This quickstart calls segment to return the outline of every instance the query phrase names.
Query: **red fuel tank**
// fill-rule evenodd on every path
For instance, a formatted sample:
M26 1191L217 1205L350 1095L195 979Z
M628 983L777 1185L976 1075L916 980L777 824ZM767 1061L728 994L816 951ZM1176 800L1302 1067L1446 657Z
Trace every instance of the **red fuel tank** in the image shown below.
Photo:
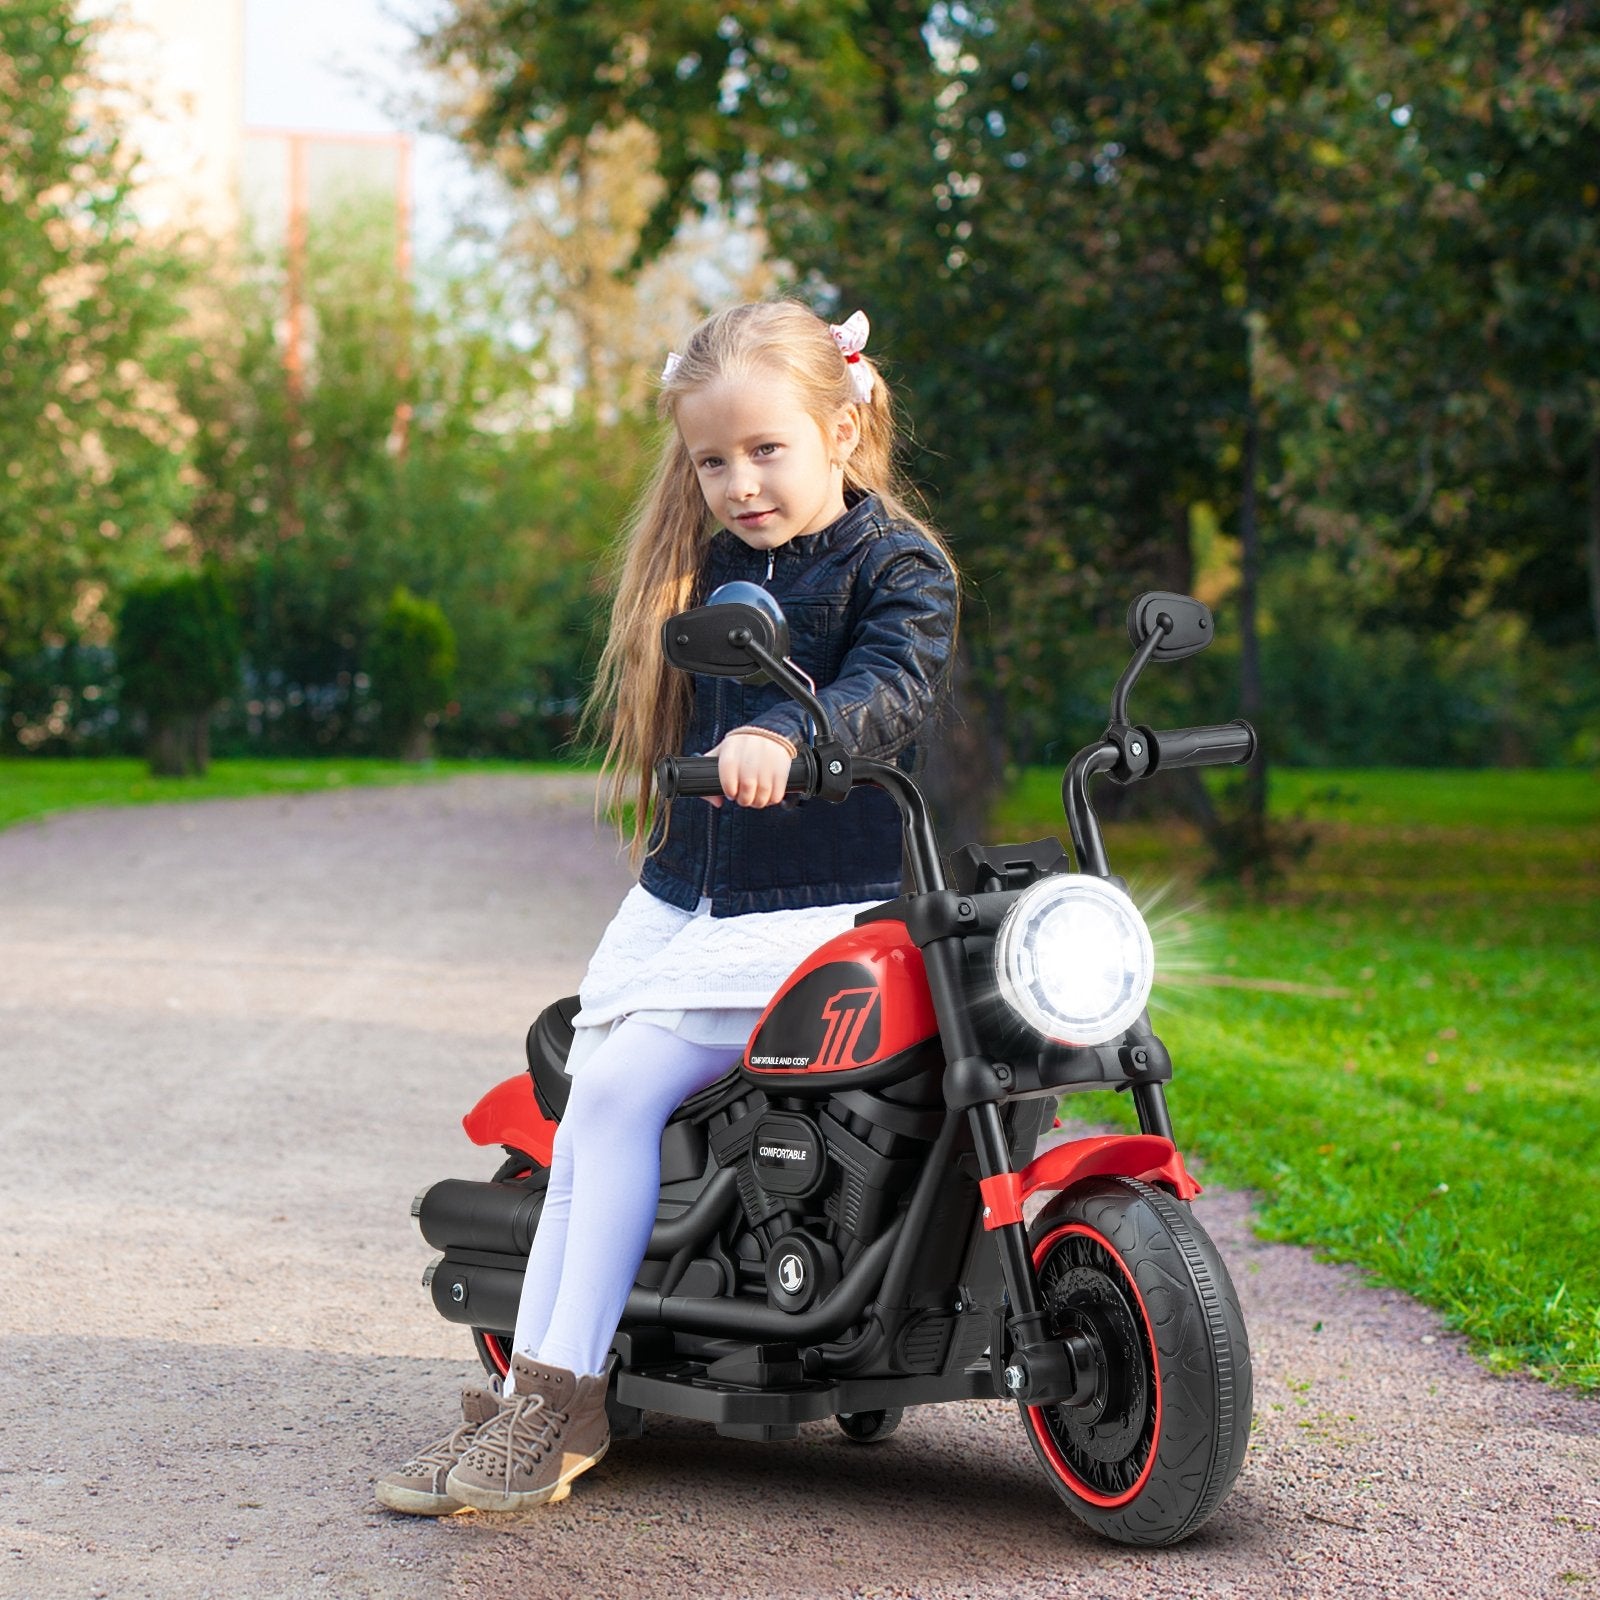
M922 1049L938 1032L921 952L911 941L904 922L884 920L854 928L821 945L786 981L767 1008L752 1035L743 1064L744 1076L772 1090L791 1094L824 1093L885 1084L927 1065L927 1053Z

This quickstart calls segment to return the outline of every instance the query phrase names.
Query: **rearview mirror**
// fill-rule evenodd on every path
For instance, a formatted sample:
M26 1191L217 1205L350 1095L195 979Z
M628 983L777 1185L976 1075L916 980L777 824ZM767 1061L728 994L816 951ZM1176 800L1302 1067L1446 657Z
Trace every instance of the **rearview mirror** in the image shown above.
M1153 652L1153 660L1168 661L1182 659L1204 649L1211 641L1214 630L1210 609L1197 599L1172 592L1154 591L1137 596L1129 608L1127 624L1130 641L1137 647L1143 645L1153 633L1164 630L1164 636Z
M663 649L669 663L683 670L713 676L733 678L756 686L770 680L749 647L753 643L780 661L790 652L789 630L781 606L769 592L757 584L740 581L722 585L712 592L705 604L670 618L663 626Z

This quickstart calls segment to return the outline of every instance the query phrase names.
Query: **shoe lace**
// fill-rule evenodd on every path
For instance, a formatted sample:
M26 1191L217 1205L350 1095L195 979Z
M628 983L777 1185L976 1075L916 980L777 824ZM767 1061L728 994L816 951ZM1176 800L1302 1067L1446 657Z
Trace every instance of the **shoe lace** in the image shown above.
M466 1419L449 1436L415 1454L401 1470L406 1475L420 1474L453 1465L465 1450L468 1439L478 1430L478 1424Z
M567 1411L553 1409L541 1394L517 1394L502 1402L501 1408L479 1431L472 1442L501 1460L503 1472L508 1476L518 1469L529 1470L552 1448L557 1428L567 1421Z

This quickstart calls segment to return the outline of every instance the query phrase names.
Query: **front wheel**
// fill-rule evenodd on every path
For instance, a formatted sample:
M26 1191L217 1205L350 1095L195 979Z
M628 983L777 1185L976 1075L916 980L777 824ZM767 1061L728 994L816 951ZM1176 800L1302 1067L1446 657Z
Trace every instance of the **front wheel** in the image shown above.
M1103 1535L1129 1545L1166 1546L1188 1537L1212 1514L1231 1486L1245 1458L1252 1412L1252 1377L1247 1337L1232 1282L1212 1242L1188 1213L1162 1190L1128 1178L1102 1178L1078 1186L1049 1203L1030 1229L1030 1246L1041 1298L1055 1337L1081 1333L1095 1347L1102 1373L1095 1394L1084 1406L1021 1406L1022 1418L1034 1450L1059 1494L1080 1518Z

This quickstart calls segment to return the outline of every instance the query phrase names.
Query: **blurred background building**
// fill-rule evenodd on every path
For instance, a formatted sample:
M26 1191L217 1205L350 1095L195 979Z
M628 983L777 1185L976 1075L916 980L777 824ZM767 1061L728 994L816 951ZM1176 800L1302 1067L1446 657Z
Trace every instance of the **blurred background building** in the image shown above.
M139 153L139 207L153 228L194 227L215 235L230 236L240 224L239 187L245 116L244 38L245 0L85 0L83 13L108 21L102 49L113 77L127 98L129 139Z
M109 23L102 50L125 99L130 141L138 151L139 209L154 230L190 229L231 241L244 230L256 245L271 251L292 243L309 218L357 200L370 207L384 202L393 208L397 248L404 253L409 233L412 138L395 127L381 104L406 36L365 0L351 0L320 11L301 0L84 0L82 11Z

